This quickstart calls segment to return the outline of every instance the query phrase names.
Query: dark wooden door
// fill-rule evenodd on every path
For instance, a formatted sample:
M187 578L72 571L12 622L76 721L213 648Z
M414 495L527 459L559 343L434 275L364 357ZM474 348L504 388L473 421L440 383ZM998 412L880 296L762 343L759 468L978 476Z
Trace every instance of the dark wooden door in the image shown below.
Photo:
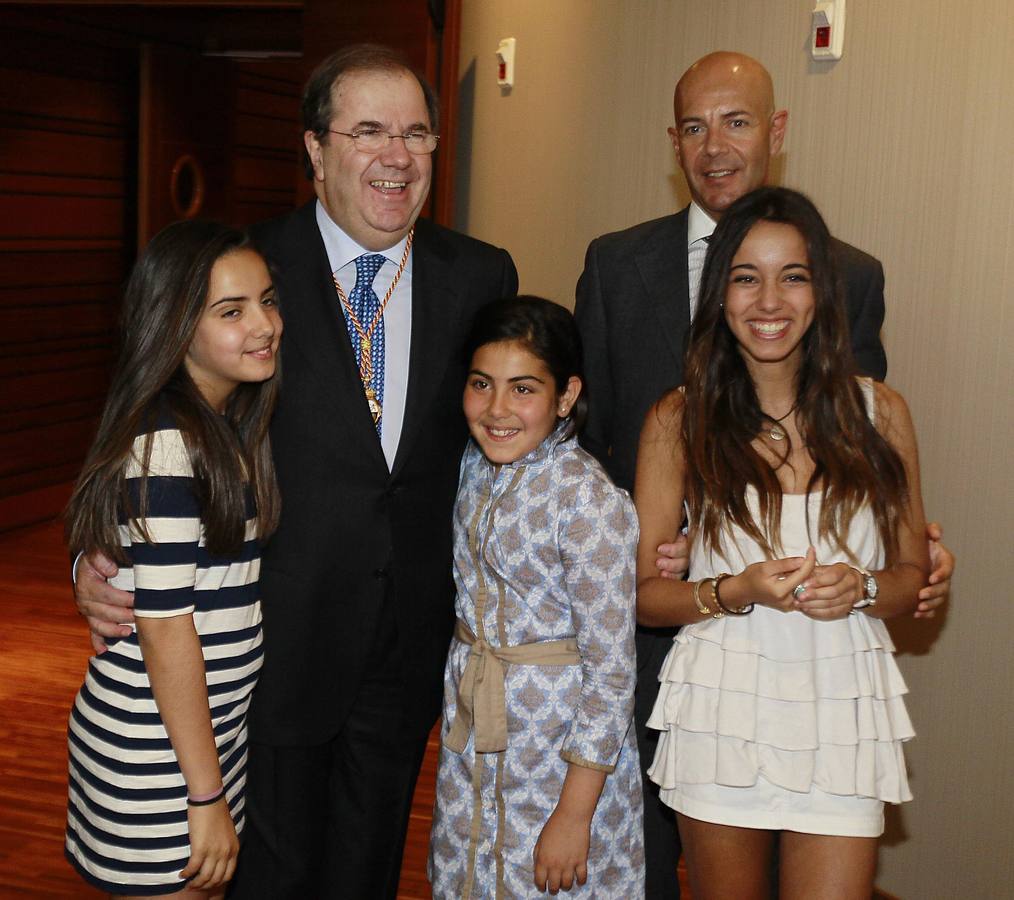
M231 180L233 87L232 68L226 59L205 56L189 50L144 43L140 48L139 84L138 197L137 243L139 251L162 227L179 219L202 218L224 221L231 220Z

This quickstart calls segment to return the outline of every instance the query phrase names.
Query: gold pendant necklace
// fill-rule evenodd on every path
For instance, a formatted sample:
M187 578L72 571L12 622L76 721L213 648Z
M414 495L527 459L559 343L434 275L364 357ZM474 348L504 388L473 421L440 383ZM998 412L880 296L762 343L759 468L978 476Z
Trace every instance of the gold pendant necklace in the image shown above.
M381 405L377 399L376 394L373 388L369 387L365 391L367 402L374 424L378 423L382 414L382 409Z
M375 425L379 423L382 413L382 408L373 385L374 377L372 355L372 335L383 316L385 310L406 267L414 237L414 228L409 231L404 251L397 271L369 326L365 329L354 311L338 280L337 275L333 273L333 280L337 295L347 315L359 338L360 346L359 373L363 385L368 407Z

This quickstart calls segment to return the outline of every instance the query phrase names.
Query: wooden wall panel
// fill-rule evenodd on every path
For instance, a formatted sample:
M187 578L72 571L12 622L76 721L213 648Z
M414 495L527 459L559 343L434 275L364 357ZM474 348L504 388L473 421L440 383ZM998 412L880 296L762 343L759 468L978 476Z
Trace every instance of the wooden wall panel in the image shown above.
M53 422L37 428L19 430L0 435L0 484L9 479L21 485L36 485L37 480L32 469L52 465L80 464L81 446L89 440L92 427L92 418L77 419ZM15 493L18 491L4 491L1 493Z
M64 404L78 400L88 400L101 395L108 381L108 366L103 358L100 365L88 367L76 367L73 378L67 378L67 368L19 375L5 379L5 391L0 397L0 414L11 412L27 411L37 415L47 405Z
M113 353L115 312L133 246L136 110L136 54L47 29L50 21L43 15L34 20L22 18L7 27L4 53L0 73L0 529L50 517L60 511L92 435L105 392Z
M303 76L303 60L291 59L240 62L235 64L233 156L232 161L233 193L232 215L237 224L246 225L282 214L293 208L300 199L302 137L300 126L300 99Z
M28 115L44 117L56 121L78 122L92 127L123 125L124 113L130 86L99 78L106 85L102 91L95 90L96 70L90 67L86 72L74 72L75 77L69 80L66 73L52 73L39 69L37 60L33 69L22 68L28 61L23 54L16 67L9 58L5 60L4 85L9 97L19 97L19 107ZM46 38L32 36L37 45L44 42Z
M23 355L16 361L0 355L0 376L15 378L53 371L52 356L60 356L61 369L105 366L108 355L108 349L100 344L89 348L87 338L76 335L67 341L58 341L40 342L41 349L45 351L34 356ZM0 402L7 395L0 392Z
M281 118L263 113L252 103L248 108L239 107L243 114L238 115L234 133L237 148L252 152L270 152L281 150L291 162L294 147L298 147L300 138L298 119L288 118Z
M28 291L40 292L50 296L71 286L82 288L96 286L105 287L112 283L117 283L123 273L123 255L115 249L90 250L65 250L60 253L60 266L52 270L43 269L43 264L48 258L43 250L38 252L10 250L0 254L0 306L12 304ZM50 302L63 302L61 297Z
M436 73L435 65L437 57L436 33L430 18L428 1L424 0L385 0L381 2L355 2L335 3L328 0L311 0L305 5L303 53L310 69L330 53L342 46L362 42L379 42L397 48L406 54L412 64L432 78Z
M244 226L291 210L299 200L300 159L299 101L303 64L297 59L242 61L208 58L178 48L146 47L142 54L139 225L139 245L181 213L170 200L169 174L183 153L196 160L204 174L203 203L187 215L218 219ZM214 84L212 90L199 90L205 84Z
M31 354L38 351L32 345L39 341L48 341L61 338L74 338L86 334L107 335L112 332L113 318L110 303L72 303L63 307L19 308L9 308L0 312L0 327L11 340L4 340L9 352Z
M0 126L0 168L7 172L32 173L50 175L56 170L82 178L103 179L118 179L126 168L128 147L122 132L108 136L105 129L89 129L88 123L81 123L76 133L44 127L42 123L5 114L4 119L11 124Z
M106 196L83 193L89 186L77 181L64 180L57 177L49 180L49 185L35 184L36 190L27 192L0 189L0 240L22 241L38 248L40 242L55 238L69 240L84 238L116 240L122 235L124 223L124 205L122 196Z
M151 237L168 224L182 218L202 218L225 220L229 219L230 181L229 176L232 82L229 61L206 57L189 50L146 44L140 48L140 76L138 162L138 247L143 248ZM173 180L184 160L189 160L195 173L192 192L173 191Z

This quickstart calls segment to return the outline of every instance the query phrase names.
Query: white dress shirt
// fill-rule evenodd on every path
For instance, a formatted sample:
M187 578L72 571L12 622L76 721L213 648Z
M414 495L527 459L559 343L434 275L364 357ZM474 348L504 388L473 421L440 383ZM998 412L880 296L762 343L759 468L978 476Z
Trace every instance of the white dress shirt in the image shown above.
M381 425L381 444L389 469L393 467L403 425L408 382L412 313L412 253L410 253L405 269L383 314L385 347L384 384ZM373 282L374 290L381 301L386 294L397 272L406 245L407 237L384 251L371 251L362 247L342 230L331 218L318 199L316 206L316 219L326 250L330 267L346 295L350 295L355 285L356 271L355 261L360 255L378 252L386 259ZM340 301L335 291L334 310L344 329L346 325Z
M706 239L710 237L716 227L716 223L696 202L692 202L689 209L688 220L688 241L687 245L688 261L688 277L690 318L692 322L698 308L701 278L708 244Z

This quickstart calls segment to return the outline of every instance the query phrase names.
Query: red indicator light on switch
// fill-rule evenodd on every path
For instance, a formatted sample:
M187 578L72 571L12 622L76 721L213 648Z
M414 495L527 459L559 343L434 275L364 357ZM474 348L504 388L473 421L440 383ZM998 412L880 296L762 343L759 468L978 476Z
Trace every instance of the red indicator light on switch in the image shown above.
M503 82L506 78L506 62L500 62L498 68L498 79Z
M830 34L831 30L830 25L816 28L814 46L817 48L828 48L830 45Z

